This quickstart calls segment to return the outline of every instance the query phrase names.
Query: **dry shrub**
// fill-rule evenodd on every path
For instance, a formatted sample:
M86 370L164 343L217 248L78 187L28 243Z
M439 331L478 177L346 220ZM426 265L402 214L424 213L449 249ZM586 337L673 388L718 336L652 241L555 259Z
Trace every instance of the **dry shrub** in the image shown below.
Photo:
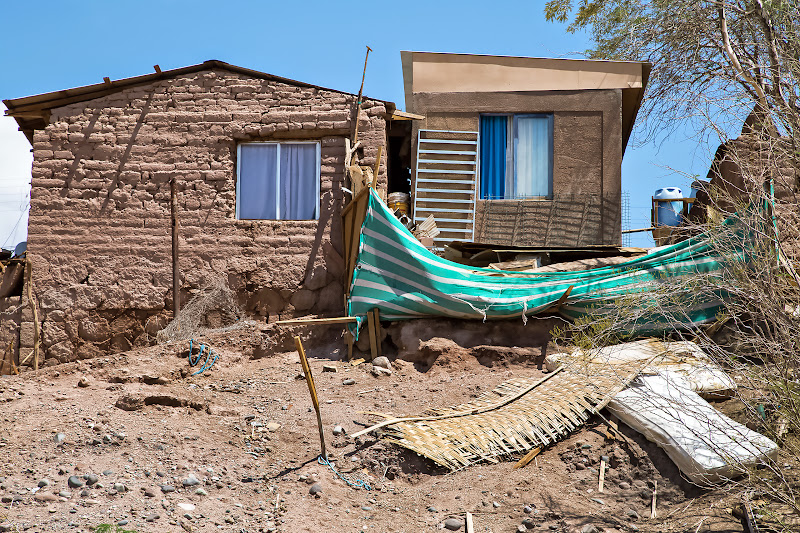
M180 312L177 318L173 320L162 330L157 333L156 337L157 343L164 343L172 341L184 340L205 334L212 330L217 330L229 328L237 323L243 315L242 311L236 301L236 295L223 280L217 278L192 298Z

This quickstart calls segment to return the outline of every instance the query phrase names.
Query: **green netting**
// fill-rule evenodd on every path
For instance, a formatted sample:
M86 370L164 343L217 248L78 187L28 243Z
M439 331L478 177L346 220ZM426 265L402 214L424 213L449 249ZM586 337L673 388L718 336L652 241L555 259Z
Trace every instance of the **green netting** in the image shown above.
M382 319L399 320L429 317L445 317L480 320L522 318L550 309L572 286L571 291L557 311L568 318L604 313L624 295L648 291L661 284L681 278L713 273L720 270L723 258L708 236L700 235L671 246L656 249L647 255L614 266L574 272L552 272L522 276L515 272L513 277L504 276L496 270L466 266L443 259L430 252L397 220L375 192L371 190L366 216L362 227L357 260L347 304L348 313L361 319L352 328L355 335L369 309L378 308ZM629 334L655 333L677 327L688 327L714 319L722 304L723 294L702 298L687 294L684 302L678 295L674 304L683 306L680 313L653 313L644 315L631 324ZM742 254L736 250L728 250L727 254Z

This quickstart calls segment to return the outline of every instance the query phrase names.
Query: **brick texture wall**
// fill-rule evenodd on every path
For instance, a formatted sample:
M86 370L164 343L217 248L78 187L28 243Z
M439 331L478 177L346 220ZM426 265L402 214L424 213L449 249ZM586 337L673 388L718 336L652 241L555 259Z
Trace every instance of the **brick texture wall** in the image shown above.
M248 313L263 317L288 317L311 313L341 314L343 306L343 270L340 208L343 202L345 139L351 135L355 96L250 77L216 68L131 88L92 100L52 109L48 127L34 133L34 155L28 247L33 264L33 277L40 308L46 357L63 362L123 350L146 343L171 317L170 179L177 178L180 225L180 268L182 276L182 302L186 302L192 291L221 276L235 290ZM321 213L319 221L236 221L236 148L239 141L318 140L321 146ZM378 147L385 143L385 106L381 101L365 101L359 124L363 164L374 165ZM379 186L386 187L385 165L381 165Z

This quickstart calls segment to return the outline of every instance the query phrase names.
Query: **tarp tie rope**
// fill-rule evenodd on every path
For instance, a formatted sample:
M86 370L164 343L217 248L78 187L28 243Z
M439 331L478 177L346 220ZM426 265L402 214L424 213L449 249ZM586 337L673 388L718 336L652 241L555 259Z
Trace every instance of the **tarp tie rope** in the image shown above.
M197 356L193 358L193 353L194 339L189 339L189 350L188 361L191 367L195 367L200 361L204 352L206 353L206 357L200 369L192 374L192 376L200 374L212 367L218 358L218 355L211 347L201 343Z
M349 480L349 479L339 472L336 469L326 458L321 455L318 458L318 463L321 465L327 466L341 479L349 486L354 488L359 489L363 488L368 491L372 490L369 484L361 479L357 479L354 481Z

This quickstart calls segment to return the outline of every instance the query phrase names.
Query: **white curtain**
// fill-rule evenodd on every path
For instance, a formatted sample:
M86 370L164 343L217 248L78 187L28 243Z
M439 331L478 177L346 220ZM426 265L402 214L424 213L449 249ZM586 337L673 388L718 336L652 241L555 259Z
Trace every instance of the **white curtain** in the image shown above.
M551 183L552 139L551 116L514 116L514 143L515 187L514 196L519 197L541 196L546 197L551 195L552 191Z
M238 202L240 219L277 219L277 154L278 146L274 144L241 144L240 148Z
M280 185L281 191L280 218L284 220L308 220L317 218L317 207L319 200L317 188L317 144L297 144L283 143L280 150Z

